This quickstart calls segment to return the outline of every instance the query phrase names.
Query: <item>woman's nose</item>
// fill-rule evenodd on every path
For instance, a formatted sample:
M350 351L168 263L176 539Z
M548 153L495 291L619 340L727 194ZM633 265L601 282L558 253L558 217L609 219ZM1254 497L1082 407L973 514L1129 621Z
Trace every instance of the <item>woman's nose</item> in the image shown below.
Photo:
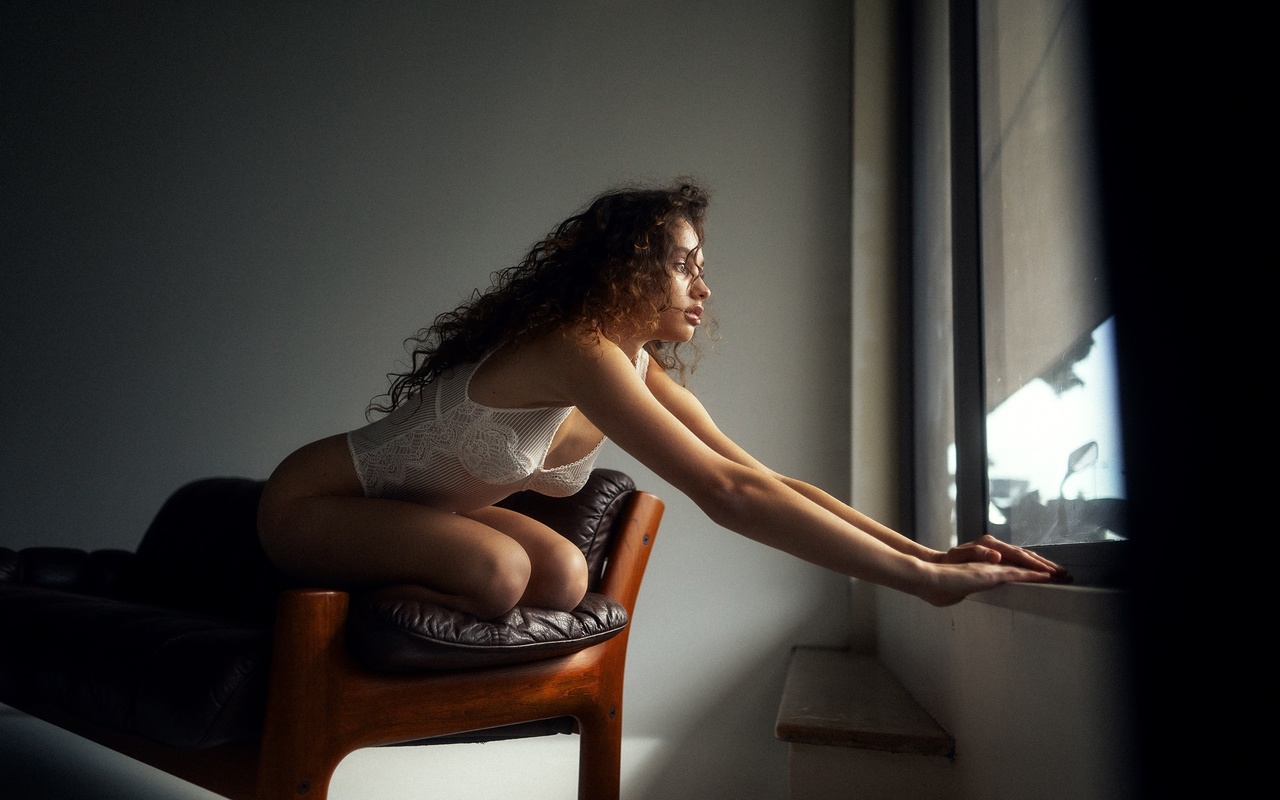
M692 292L695 297L705 300L709 297L711 293L709 287L700 275L697 280L691 286Z

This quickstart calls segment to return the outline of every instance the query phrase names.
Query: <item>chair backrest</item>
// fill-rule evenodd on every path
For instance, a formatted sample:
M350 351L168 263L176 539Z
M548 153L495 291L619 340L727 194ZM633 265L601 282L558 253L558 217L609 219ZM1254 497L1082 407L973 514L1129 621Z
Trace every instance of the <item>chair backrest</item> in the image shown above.
M269 561L258 540L256 516L264 482L245 478L220 477L197 480L176 490L158 512L139 545L136 556L118 591L126 599L269 624L273 618L276 599L282 588L300 588ZM583 489L567 498L555 498L531 492L518 493L502 501L502 506L537 519L572 540L583 552L589 567L589 589L598 588L608 543L620 511L636 485L626 474L612 470L596 469Z

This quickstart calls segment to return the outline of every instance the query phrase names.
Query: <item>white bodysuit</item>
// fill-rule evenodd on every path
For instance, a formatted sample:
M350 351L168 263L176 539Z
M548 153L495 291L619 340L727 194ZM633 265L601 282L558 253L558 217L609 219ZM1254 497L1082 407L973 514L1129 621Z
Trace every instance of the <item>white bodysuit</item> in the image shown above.
M469 395L470 380L487 356L475 364L458 367L445 376L437 377L383 418L347 434L348 445L363 489L367 497L400 499L460 513L490 506L514 492L528 490L559 497L574 494L586 483L604 440L576 462L548 469L542 468L556 432L572 411L571 407L505 409L488 407L474 402ZM642 380L647 372L649 355L642 349L635 365Z

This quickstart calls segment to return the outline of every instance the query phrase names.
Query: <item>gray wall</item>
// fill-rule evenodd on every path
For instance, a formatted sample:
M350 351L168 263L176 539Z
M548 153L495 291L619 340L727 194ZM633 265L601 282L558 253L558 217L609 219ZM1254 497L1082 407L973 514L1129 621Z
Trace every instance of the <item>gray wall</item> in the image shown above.
M0 17L5 106L0 419L4 440L0 546L132 547L165 495L186 480L213 474L265 476L284 455L309 440L356 426L402 354L400 340L478 286L596 192L620 182L695 174L717 193L708 235L709 276L723 336L692 383L723 429L767 463L842 494L849 481L849 10L843 2L579 2L138 4L107 11L72 3L8 4ZM847 581L719 530L678 494L615 450L603 458L667 500L670 506L638 608L628 672L626 736L648 743L623 792L631 798L780 797L785 783L785 749L772 739L772 722L790 645L845 641Z

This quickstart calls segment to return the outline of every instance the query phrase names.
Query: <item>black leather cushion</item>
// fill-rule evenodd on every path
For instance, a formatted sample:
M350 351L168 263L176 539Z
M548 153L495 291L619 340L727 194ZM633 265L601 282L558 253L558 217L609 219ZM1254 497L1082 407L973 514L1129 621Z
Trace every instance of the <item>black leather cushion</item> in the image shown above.
M572 613L520 606L494 621L482 621L473 616L407 597L400 598L384 592L376 598L354 598L346 634L353 657L373 670L398 672L489 667L525 662L570 653L607 640L621 633L628 621L625 609L610 597L590 592Z
M270 644L270 631L205 615L49 589L0 584L0 699L36 714L49 709L177 747L192 748L255 738L259 733L265 700Z
M353 597L346 635L354 657L373 670L394 671L465 669L519 663L570 653L617 636L627 625L626 609L612 599L591 591L572 613L520 606L498 619L489 621L416 599L410 594L398 596L386 590L375 595ZM613 527L636 486L630 477L614 470L596 469L580 492L561 499L523 491L499 504L539 520L575 543L583 552L588 564L590 590L597 589L604 569L605 554Z

